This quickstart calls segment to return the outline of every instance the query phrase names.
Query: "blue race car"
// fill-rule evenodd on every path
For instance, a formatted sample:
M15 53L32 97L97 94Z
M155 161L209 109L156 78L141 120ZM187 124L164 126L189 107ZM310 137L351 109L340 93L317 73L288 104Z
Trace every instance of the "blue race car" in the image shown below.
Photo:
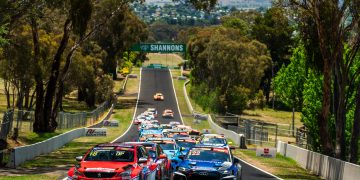
M144 130L140 131L139 137L139 141L145 141L149 138L154 137L163 137L163 135L162 130Z
M213 134L205 134L201 135L199 143L200 144L208 146L213 146L222 147L220 146L226 147L232 144L230 143L228 143L226 139L223 135Z
M176 180L190 180L205 179L210 180L214 179L219 180L240 180L242 176L242 168L237 159L234 159L232 153L228 147L214 147L198 145L189 150L188 154L179 156L183 161L179 165L176 172L174 172L173 179Z
M184 156L185 155L188 153L189 149L195 146L197 142L197 141L192 139L189 137L177 137L175 138L174 138L176 142L176 144L181 148L181 152Z
M178 165L182 160L177 157L180 155L182 155L181 150L181 149L176 143L174 139L170 138L149 138L145 141L149 142L153 142L159 144L163 151L171 161L171 166L173 170L174 171L175 171Z

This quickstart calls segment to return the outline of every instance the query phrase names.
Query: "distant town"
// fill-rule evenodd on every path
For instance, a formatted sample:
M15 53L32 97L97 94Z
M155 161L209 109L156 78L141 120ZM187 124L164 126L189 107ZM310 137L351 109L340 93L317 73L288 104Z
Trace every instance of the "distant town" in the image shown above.
M187 4L180 2L174 2L171 0L147 0L145 4L133 4L133 8L136 14L143 20L147 23L151 24L157 21L162 21L168 24L179 25L197 26L208 25L212 25L219 24L221 17L228 14L233 11L238 10L253 10L264 11L270 7L271 7L271 0L220 0L218 5L215 9L210 12L199 11L192 7Z

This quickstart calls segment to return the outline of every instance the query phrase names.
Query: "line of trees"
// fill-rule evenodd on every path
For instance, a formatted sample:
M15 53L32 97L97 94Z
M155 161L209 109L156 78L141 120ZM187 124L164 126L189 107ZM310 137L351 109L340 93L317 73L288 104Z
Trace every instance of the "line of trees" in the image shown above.
M134 15L129 5L134 2L144 2L144 0L55 0L51 1L43 0L27 0L23 1L0 1L0 75L4 82L4 87L8 108L29 109L35 109L35 121L33 125L33 130L38 133L53 132L57 127L56 117L62 108L62 102L64 95L74 90L78 90L78 100L86 102L89 107L94 106L96 102L103 101L111 95L113 83L112 79L116 79L116 69L118 64L123 64L125 52L132 44L147 40L148 32L146 25ZM201 1L197 0L182 0L200 9L208 10L215 6L216 1L212 0ZM141 53L138 57L145 57Z
M239 112L257 96L255 92L263 91L267 101L269 101L271 90L275 91L276 97L289 109L294 108L302 112L302 121L309 133L313 150L341 159L355 163L359 163L358 157L359 153L360 117L360 58L359 54L360 42L360 0L336 0L332 1L324 0L279 0L274 2L274 7L267 10L263 15L254 11L246 12L237 11L228 16L223 17L221 26L202 30L190 29L179 33L178 39L188 43L190 63L193 69L191 76L193 85L197 88L191 91L195 99L205 107L209 104L211 109L220 112L230 111ZM266 45L262 50L269 53L271 60L269 64L263 65L260 56L252 56L256 59L247 63L251 56L247 51L234 45L244 43L244 39ZM255 79L246 82L249 73ZM252 49L247 44L248 48L255 52L261 52L256 49ZM251 67L253 61L257 65L253 70ZM230 92L234 92L235 96Z
M116 67L123 54L131 44L146 40L148 32L145 24L135 16L128 6L132 1L128 0L114 0L94 1L88 0L54 1L31 0L27 1L4 1L0 8L2 28L1 32L3 41L1 49L1 65L0 74L4 82L7 104L8 108L29 109L35 109L35 121L33 126L34 132L53 132L57 127L56 116L62 108L62 100L65 94L78 90L78 101L85 101L89 107L93 107L97 102L101 102L107 99L112 95L113 79L116 75Z
M292 104L297 104L303 113L303 121L310 132L313 149L328 155L355 163L358 163L358 151L360 127L360 76L360 58L359 54L360 42L359 26L360 20L360 1L356 0L339 1L311 0L302 1L292 0L290 1L280 2L288 11L296 25L299 39L297 45L297 49L293 52L293 56L291 64L281 70L275 79L278 85L277 92L281 96L284 101L290 100ZM290 87L297 87L303 90L301 95L300 91L290 90ZM293 82L293 80L297 80L297 84Z

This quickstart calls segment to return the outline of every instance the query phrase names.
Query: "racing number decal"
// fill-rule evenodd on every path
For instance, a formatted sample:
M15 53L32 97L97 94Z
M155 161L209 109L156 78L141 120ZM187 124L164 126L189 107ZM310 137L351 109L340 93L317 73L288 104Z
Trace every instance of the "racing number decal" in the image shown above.
M96 156L98 153L98 151L91 151L89 155L92 156Z
M120 156L124 155L125 151L117 151L116 154L116 156Z
M191 154L189 155L195 155L196 156L200 155L200 151L198 151L194 150L196 151L191 151Z

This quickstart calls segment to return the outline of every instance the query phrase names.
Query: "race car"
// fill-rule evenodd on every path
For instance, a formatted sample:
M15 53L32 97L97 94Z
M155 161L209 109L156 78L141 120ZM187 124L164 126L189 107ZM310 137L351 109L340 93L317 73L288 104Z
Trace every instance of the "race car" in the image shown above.
M202 134L200 138L199 143L205 145L222 146L227 146L229 145L226 139L223 135L215 134Z
M181 150L179 146L178 147L174 139L170 138L149 138L145 141L148 142L153 142L159 144L162 149L169 159L171 159L171 166L173 171L175 171L177 167L177 166L182 160L177 157L180 155L181 155Z
M167 155L166 155L158 144L150 142L126 142L123 144L128 145L141 145L145 147L149 155L155 163L159 165L161 174L158 176L163 177L163 179L170 179L171 167L171 160L167 158Z
M144 123L143 121L139 127L138 125L138 130L140 131L146 129L160 130L161 129L159 125L150 121L144 121Z
M162 93L156 93L154 96L154 100L158 101L156 100L160 101L163 101L164 99L164 97Z
M172 129L173 127L169 124L160 124L160 126L163 130L168 129Z
M234 158L229 148L222 147L196 146L190 149L187 155L181 155L178 157L184 160L179 164L177 171L174 174L173 179L176 180L210 179L227 180L237 180L241 179L242 175L242 168L240 164L238 159Z
M170 109L165 109L163 112L162 117L165 118L173 118L174 116L174 112Z
M136 118L134 121L134 125L138 125L142 123L147 119L144 118Z
M161 130L144 130L140 132L139 137L139 141L145 141L150 137L163 137L163 134Z
M162 179L160 171L159 165L152 160L148 154L144 146L140 145L132 145L110 144L101 144L96 146L91 149L83 156L76 157L76 160L80 163L74 167L70 168L67 174L67 179L82 179L86 180L97 179L119 180L128 179L145 179L150 180L155 179L159 180Z
M169 138L149 138L145 141L148 142L153 142L159 144L161 148L162 148L164 152L170 159L177 155L178 155L179 149L179 148L174 140L175 139Z
M195 146L197 142L197 141L190 138L184 137L177 137L179 138L174 137L176 143L181 149L181 153L185 155L188 153L189 149Z
M169 122L170 126L174 127L181 124L180 123L180 122L175 121L171 121Z
M170 130L165 133L167 134L164 133L165 136L169 138L173 138L175 136L173 135L179 134L185 136L189 136L189 133L186 131L182 131Z

